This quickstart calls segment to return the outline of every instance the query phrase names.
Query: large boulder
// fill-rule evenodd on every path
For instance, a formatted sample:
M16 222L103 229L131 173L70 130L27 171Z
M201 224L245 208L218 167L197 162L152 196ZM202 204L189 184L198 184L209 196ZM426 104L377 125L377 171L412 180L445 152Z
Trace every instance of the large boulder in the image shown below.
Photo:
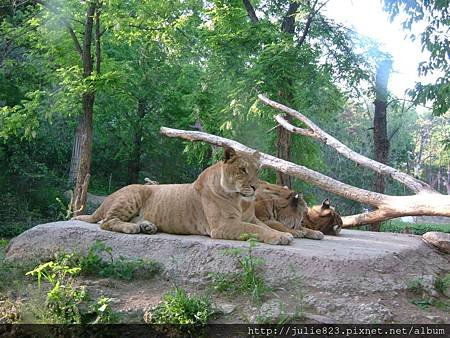
M450 234L448 233L436 232L428 232L423 235L423 240L427 243L435 247L441 251L445 253L450 254Z
M374 292L405 289L408 282L421 275L435 275L442 271L450 271L448 256L435 251L423 242L420 236L349 230L343 230L341 236L327 236L322 240L296 239L292 245L282 246L259 244L254 250L255 255L264 259L264 274L270 284L279 286L284 283L290 283L292 276L301 279L302 286L335 293L338 290L349 292ZM7 259L14 260L40 257L47 258L58 250L71 251L86 251L97 239L112 247L114 256L136 257L156 260L163 264L167 273L192 282L206 282L210 272L236 272L236 258L226 254L223 249L234 248L247 249L248 243L239 241L215 240L205 236L186 236L165 234L147 235L143 234L131 235L101 230L97 224L91 224L79 221L69 221L44 224L34 227L12 240L7 250Z

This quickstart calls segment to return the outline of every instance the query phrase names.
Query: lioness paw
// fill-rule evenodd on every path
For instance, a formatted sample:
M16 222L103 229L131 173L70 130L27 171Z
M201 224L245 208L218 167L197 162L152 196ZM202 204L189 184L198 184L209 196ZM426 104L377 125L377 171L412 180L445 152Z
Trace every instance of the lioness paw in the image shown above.
M281 232L278 233L271 236L270 236L264 240L265 243L277 245L287 245L291 243L294 239L293 235L289 233Z
M305 231L301 230L292 230L292 235L296 238L302 238L306 237L306 235Z
M141 232L147 234L155 234L157 231L157 226L154 224L148 221L141 221L139 224Z
M324 238L324 234L320 231L312 231L305 237L312 239L318 240L322 240Z

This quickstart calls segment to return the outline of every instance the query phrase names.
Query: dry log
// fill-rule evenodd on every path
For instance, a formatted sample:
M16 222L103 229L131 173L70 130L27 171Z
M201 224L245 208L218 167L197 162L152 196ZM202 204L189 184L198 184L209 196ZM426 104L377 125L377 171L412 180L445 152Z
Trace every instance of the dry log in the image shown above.
M378 209L371 212L355 215L343 217L344 227L348 227L371 223L379 222L397 217L408 216L428 215L435 216L450 216L450 196L422 190L419 194L411 196L392 196L377 193L354 187L331 178L327 176L304 167L275 157L267 154L261 153L261 160L262 166L283 172L307 182L314 184L325 190L355 201L373 206ZM202 141L219 146L226 146L231 147L239 151L251 154L254 150L238 142L214 135L202 132L194 131L188 131L162 127L159 132L169 137L177 137L192 141Z

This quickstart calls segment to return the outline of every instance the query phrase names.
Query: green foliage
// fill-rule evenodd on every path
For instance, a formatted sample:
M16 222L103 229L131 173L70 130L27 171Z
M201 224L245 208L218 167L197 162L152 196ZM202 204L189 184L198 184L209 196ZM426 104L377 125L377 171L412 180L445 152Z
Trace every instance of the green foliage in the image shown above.
M254 249L257 245L255 238L251 238L246 241L250 244L245 252L240 248L225 249L223 253L236 257L239 271L233 274L215 273L211 274L212 282L214 289L220 292L225 292L229 291L234 292L238 292L250 294L254 302L260 303L264 295L269 289L266 285L265 281L259 269L264 264L264 260L254 256Z
M450 289L450 273L446 273L446 274L442 276L438 276L436 279L435 286L436 290L443 294L447 291L446 290Z
M398 220L390 220L382 223L380 227L380 231L385 232L390 232L399 233L404 232L411 233L417 235L422 235L426 233L426 232L435 231L450 233L450 225L428 224L420 224L403 222Z
M404 28L410 30L410 37L413 41L419 38L422 46L422 50L427 50L430 56L428 60L421 62L418 66L418 71L419 75L425 76L429 74L434 74L438 75L437 80L433 84L416 83L416 87L409 91L410 96L418 103L424 104L432 101L434 113L438 115L446 113L450 108L450 64L448 55L450 51L448 42L449 16L448 12L449 0L435 1L384 0L384 6L386 11L390 14L391 20L400 17ZM420 26L420 33L415 33L417 30L415 26Z
M66 254L68 253L56 254L55 261L62 263L68 261L68 264L78 269L79 273L86 276L94 276L109 277L126 280L130 280L134 278L140 278L147 279L151 278L156 274L162 270L161 264L151 260L135 259L128 259L121 256L117 259L113 259L112 248L98 240L88 251L86 255L78 253ZM107 261L104 256L108 257Z
M23 287L22 283L24 274L35 266L37 262L31 261L5 261L5 253L9 240L0 239L0 280L2 281L0 284L0 294L1 294L7 291L13 291L18 290Z
M25 274L37 277L38 287L40 289L42 279L50 284L50 289L46 295L44 309L35 313L38 318L46 323L77 324L92 322L95 323L106 323L117 320L117 316L113 312L110 307L108 298L102 297L92 304L89 295L84 286L75 286L73 277L80 273L81 269L78 267L69 267L70 256L66 258L58 262L52 261L41 264Z
M407 286L409 290L420 297L412 300L411 303L417 306L422 310L430 310L431 307L434 307L444 311L450 311L450 300L446 297L444 295L447 289L450 288L450 273L447 273L442 276L436 276L435 282L433 286L441 295L438 297L430 297L428 293L426 292L423 279L418 277L409 282Z
M150 314L149 322L153 324L183 324L206 325L214 312L213 312L210 301L207 297L189 296L183 288L174 288L176 289L163 295L163 300L157 305L151 309Z

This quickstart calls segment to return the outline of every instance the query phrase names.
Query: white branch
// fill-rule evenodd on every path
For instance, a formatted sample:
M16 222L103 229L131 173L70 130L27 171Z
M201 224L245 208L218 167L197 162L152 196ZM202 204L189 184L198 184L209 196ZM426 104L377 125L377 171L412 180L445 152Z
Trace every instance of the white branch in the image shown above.
M258 95L258 98L264 103L272 107L287 113L305 124L310 130L293 126L279 115L276 116L276 119L279 124L291 132L306 136L311 137L333 148L339 153L356 163L362 166L370 169L377 173L391 177L395 180L403 184L413 192L416 193L426 192L431 193L439 193L434 190L426 183L396 169L368 158L354 151L342 143L332 136L325 132L305 116L297 111L293 109L271 100L263 95Z

